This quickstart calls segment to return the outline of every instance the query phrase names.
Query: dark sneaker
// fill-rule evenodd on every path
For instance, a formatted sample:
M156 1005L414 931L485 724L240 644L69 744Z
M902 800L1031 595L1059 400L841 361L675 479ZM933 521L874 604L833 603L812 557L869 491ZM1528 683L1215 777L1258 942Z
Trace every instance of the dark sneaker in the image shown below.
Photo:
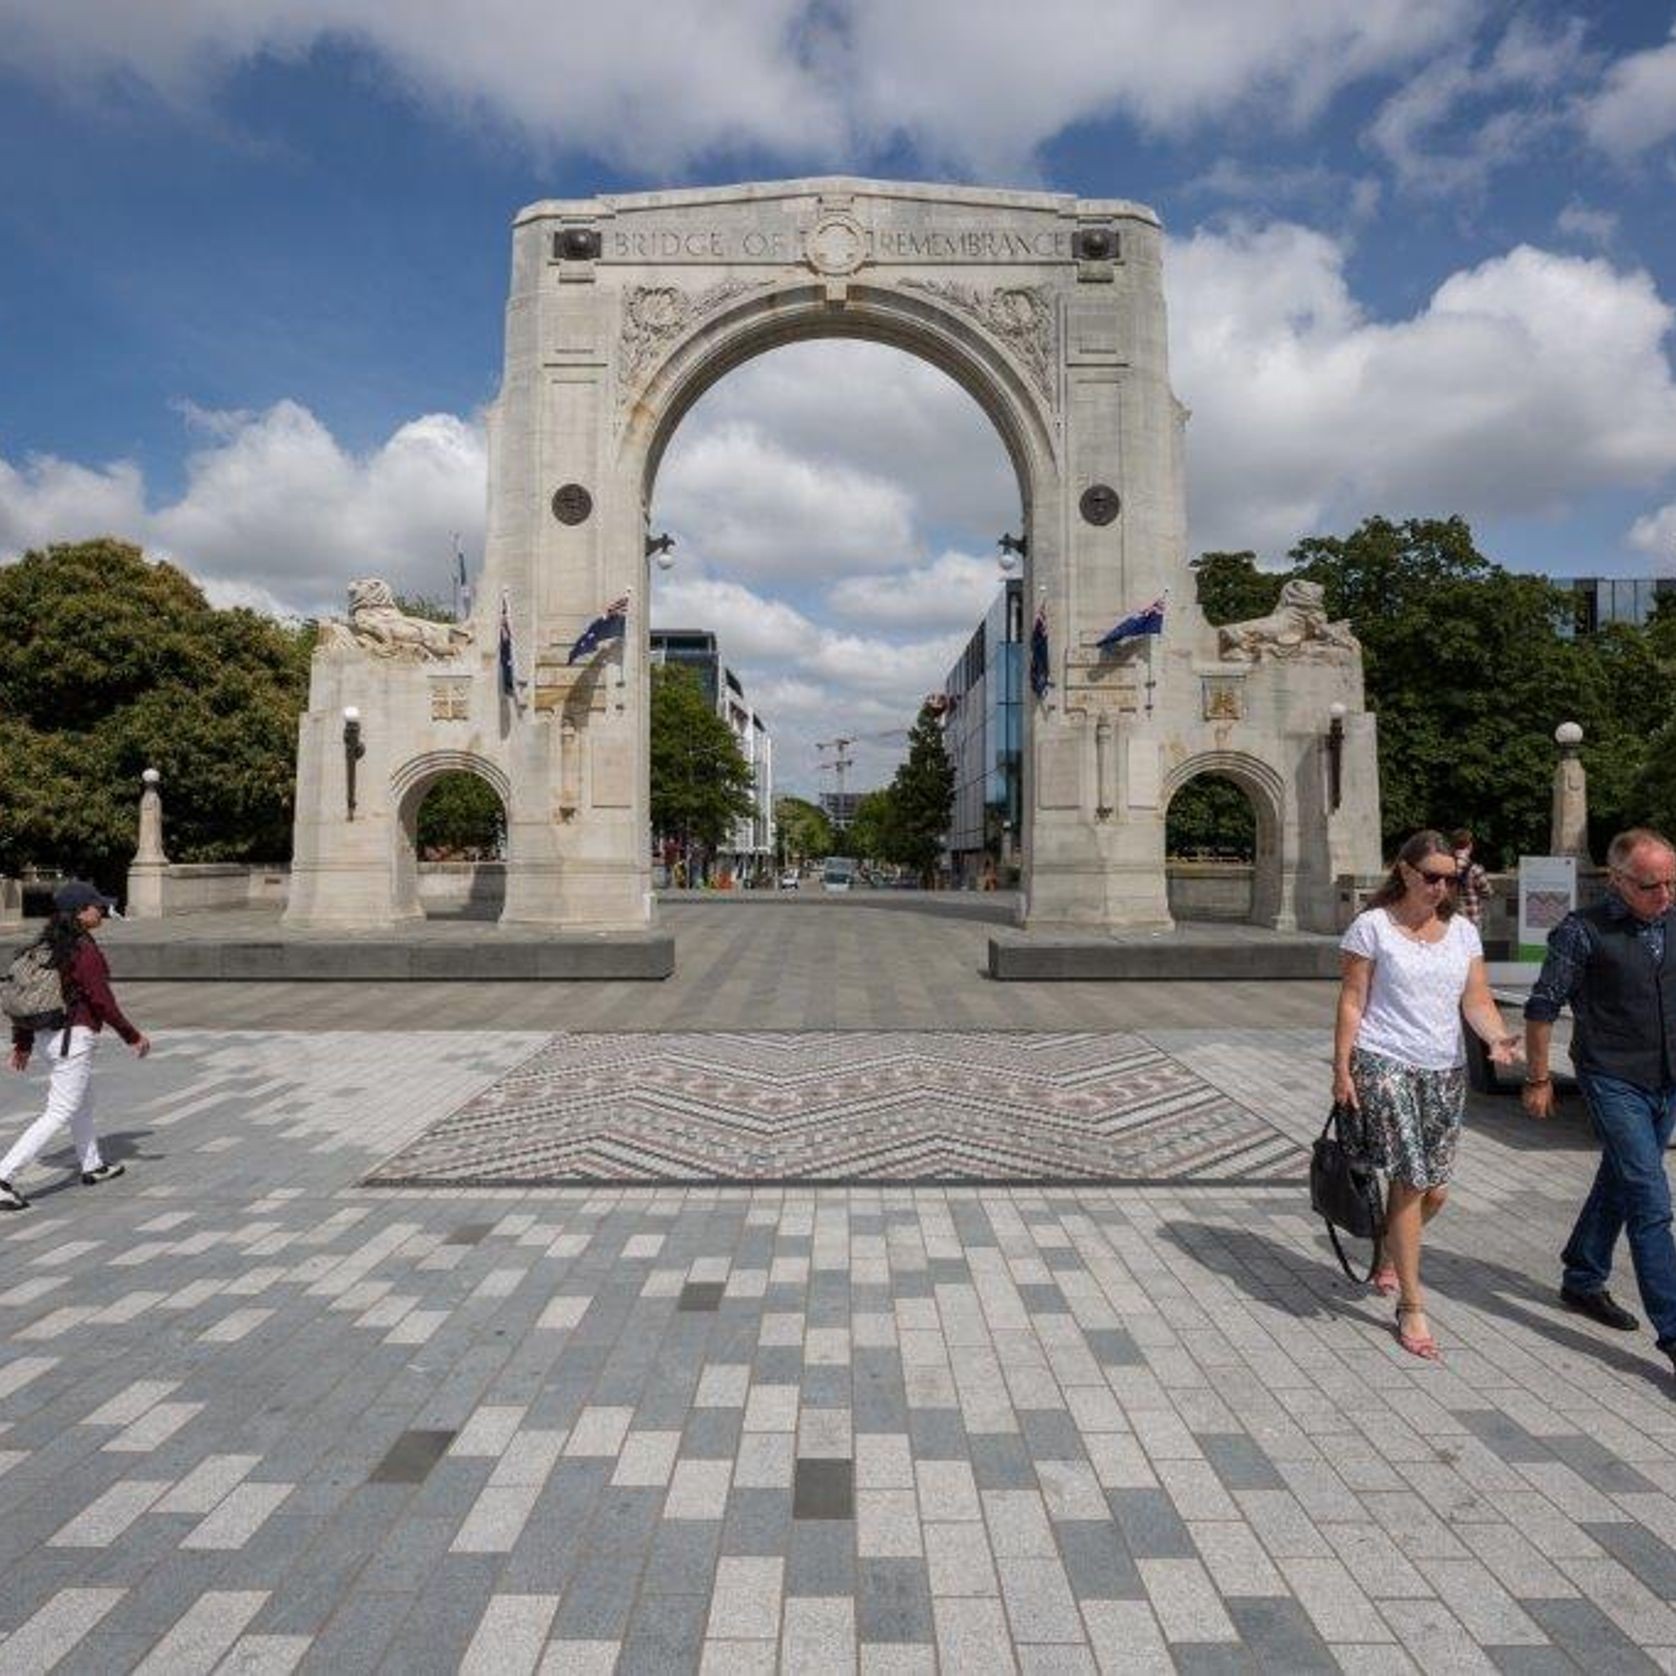
M0 1211L16 1211L28 1208L30 1202L8 1182L0 1181Z
M1640 1327L1639 1318L1615 1302L1608 1291L1585 1292L1561 1286L1560 1299L1569 1308L1585 1315L1611 1329L1622 1331L1634 1331Z
M103 1163L93 1170L82 1172L81 1183L85 1185L94 1185L125 1174L125 1166L120 1163Z

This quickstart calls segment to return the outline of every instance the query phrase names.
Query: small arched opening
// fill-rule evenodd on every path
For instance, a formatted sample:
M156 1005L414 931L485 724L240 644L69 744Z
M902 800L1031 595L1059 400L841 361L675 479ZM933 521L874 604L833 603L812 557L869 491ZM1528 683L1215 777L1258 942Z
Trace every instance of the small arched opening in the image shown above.
M1171 916L1178 921L1249 921L1253 917L1255 868L1257 856L1257 812L1246 790L1224 774L1204 773L1185 782L1172 798L1166 813L1166 860L1168 896Z
M508 787L500 770L465 753L440 753L412 764L397 777L395 891L398 909L407 917L498 920L505 901L508 829Z
M1271 928L1290 924L1283 877L1286 798L1284 784L1273 766L1244 752L1214 751L1189 756L1165 776L1167 877L1172 915L1178 919L1244 920Z

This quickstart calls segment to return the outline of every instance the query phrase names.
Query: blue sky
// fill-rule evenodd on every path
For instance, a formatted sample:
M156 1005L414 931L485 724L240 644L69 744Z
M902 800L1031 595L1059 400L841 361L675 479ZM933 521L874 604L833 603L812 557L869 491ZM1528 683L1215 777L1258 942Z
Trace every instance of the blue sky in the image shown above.
M1676 569L1676 5L1422 0L747 0L584 7L562 0L215 0L147 7L116 0L0 0L0 562L40 543L114 530L182 563L222 598L304 613L332 607L355 574L440 592L454 529L474 553L482 526L482 409L497 384L511 214L534 198L829 172L1045 187L1150 202L1166 220L1174 382L1188 405L1192 547L1251 546L1276 559L1300 536L1348 529L1367 514L1466 514L1490 555L1518 569L1619 574ZM657 519L680 534L682 559L655 602L663 620L712 618L780 737L786 775L806 781L815 733L889 731L939 677L997 583L993 538L1016 517L1016 494L995 439L968 400L931 370L874 347L819 344L765 358L721 383L684 424L659 480Z

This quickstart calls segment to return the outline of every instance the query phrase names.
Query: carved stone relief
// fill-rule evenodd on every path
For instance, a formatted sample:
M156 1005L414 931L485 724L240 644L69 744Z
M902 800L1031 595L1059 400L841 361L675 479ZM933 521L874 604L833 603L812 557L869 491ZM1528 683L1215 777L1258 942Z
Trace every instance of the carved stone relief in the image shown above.
M431 716L433 720L465 720L469 718L469 679L446 677L430 679Z
M902 281L904 288L919 289L960 310L1000 340L1020 362L1050 406L1057 403L1052 370L1058 360L1054 311L1046 292L1038 286L1016 286L982 289L961 282L909 279Z
M770 281L729 278L692 294L675 285L631 287L625 294L622 326L618 349L618 409L622 411L662 357L688 329L738 296L764 287Z
M1329 622L1324 604L1324 589L1320 583L1292 577L1283 584L1277 609L1265 617L1218 628L1219 656L1233 662L1255 662L1266 656L1285 661L1349 662L1361 651L1347 621Z
M1237 722L1243 720L1243 679L1239 677L1202 676L1203 718L1207 721L1228 721Z
M381 578L365 578L349 584L349 614L347 622L332 620L322 623L317 644L319 650L355 649L375 658L414 662L452 659L471 643L472 635L469 626L412 617L398 609L391 586Z

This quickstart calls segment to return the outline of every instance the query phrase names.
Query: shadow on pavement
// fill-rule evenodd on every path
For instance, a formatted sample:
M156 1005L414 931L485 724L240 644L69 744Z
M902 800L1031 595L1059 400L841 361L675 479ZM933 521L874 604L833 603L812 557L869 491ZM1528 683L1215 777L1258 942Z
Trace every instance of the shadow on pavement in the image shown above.
M1301 1262L1297 1250L1256 1230L1177 1220L1161 1226L1162 1236L1195 1261L1232 1282L1247 1295L1299 1319L1337 1316L1383 1327L1390 1305L1370 1288L1354 1289L1343 1278L1324 1233L1316 1238L1322 1265L1318 1278ZM1546 1285L1501 1264L1432 1247L1422 1257L1425 1289L1518 1325L1547 1342L1624 1374L1640 1377L1668 1391L1673 1377L1644 1329L1640 1336L1574 1328L1556 1319L1559 1260L1556 1246L1553 1283Z
M28 1198L36 1202L53 1197L68 1189L81 1187L79 1156L71 1145L62 1145L39 1155L37 1167L62 1170L64 1175L39 1187L31 1186L27 1191ZM99 1132L100 1154L106 1162L128 1164L133 1162L160 1161L165 1154L144 1151L142 1144L154 1131L140 1129ZM99 1184L107 1188L111 1184Z

